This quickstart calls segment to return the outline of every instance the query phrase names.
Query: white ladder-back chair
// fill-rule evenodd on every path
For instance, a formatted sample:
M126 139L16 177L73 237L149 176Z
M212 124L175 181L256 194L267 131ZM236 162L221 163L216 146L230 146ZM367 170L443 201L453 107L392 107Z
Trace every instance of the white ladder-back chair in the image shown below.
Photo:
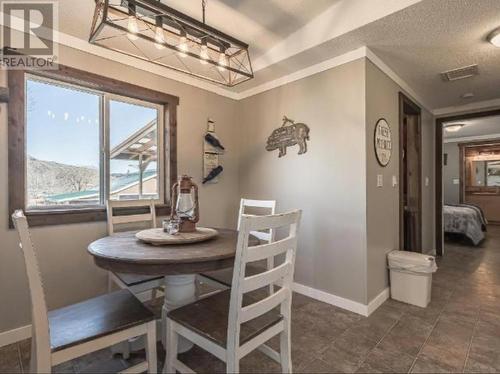
M226 363L227 373L239 373L239 360L257 348L282 365L282 372L292 373L291 350L291 315L292 285L297 244L297 233L302 211L297 210L289 213L267 216L256 216L242 215L241 220L231 290L223 291L167 313L167 354L164 372L193 372L190 368L177 359L177 344L179 335L191 341ZM286 238L270 243L248 247L248 240L251 232L271 229L275 229L288 226L290 232ZM284 261L261 273L249 276L245 275L247 264L285 253ZM265 293L259 298L254 295L270 285L280 283L282 288L271 294ZM264 343L276 335L280 335L280 353L274 350Z
M72 305L51 311L47 310L42 280L38 265L37 258L30 236L27 220L23 212L19 210L12 215L13 223L19 234L20 244L24 257L32 304L32 342L30 372L35 373L50 373L53 366L113 345L131 338L142 336L146 336L146 351L147 361L141 362L126 370L126 372L138 373L147 370L151 373L157 371L156 344L156 324L154 315L146 308L127 290L122 290L91 299Z
M238 218L237 229L240 230L241 220L242 216L246 213L247 208L259 209L260 213L266 215L274 215L276 210L276 200L258 200L241 198ZM229 268L200 274L199 279L202 282L218 288L226 289L231 287L233 271L233 269ZM271 243L274 239L274 230L265 231L254 231L250 233L259 239L263 243ZM247 269L247 274L254 274L262 270L255 266L249 266ZM274 257L267 258L267 268L269 269L273 267ZM273 292L274 286L270 284L270 292Z
M148 223L151 228L157 227L156 214L154 200L109 200L106 202L107 214L107 221L108 235L114 235L116 231L115 225ZM108 272L108 291L113 290L113 283L122 289L128 289L136 295L152 290L152 299L156 298L156 290L160 288L163 284L163 277L159 276L142 275ZM121 208L135 208L139 209L143 208L149 210L145 213L124 215L115 215L115 210Z

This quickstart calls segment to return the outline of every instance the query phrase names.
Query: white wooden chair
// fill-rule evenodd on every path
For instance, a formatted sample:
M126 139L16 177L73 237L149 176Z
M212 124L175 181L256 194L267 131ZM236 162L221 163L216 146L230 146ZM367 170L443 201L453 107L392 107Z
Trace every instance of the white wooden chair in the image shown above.
M148 223L151 228L157 227L155 206L153 200L148 201L146 200L109 200L106 202L107 214L107 221L108 235L114 235L116 230L115 225L144 223ZM128 289L137 296L152 291L150 298L155 299L157 290L163 286L163 277L159 276L143 275L120 273L116 273L108 271L108 291L112 291L114 284L123 289ZM145 213L128 215L115 215L115 210L121 208L136 208L138 209L145 208L149 210ZM144 297L141 297L142 302L146 300Z
M231 287L233 271L232 267L227 269L224 269L200 274L198 278L200 282L205 283L217 288L222 289L232 288ZM256 208L265 212L260 212L266 215L271 215L275 214L276 206L276 200L259 200L247 199L241 198L240 204L237 228L240 231L241 219L242 215L245 214L247 208ZM261 243L271 243L274 239L274 230L265 231L254 231L250 233L259 239ZM263 270L259 267L251 264L246 270L248 275L253 275ZM270 257L266 259L267 261L267 268L272 269L274 262L274 257ZM273 293L274 286L270 284L270 292Z
M24 256L31 297L32 309L32 344L30 373L50 373L53 366L110 346L131 338L145 335L147 341L146 352L147 360L125 370L125 372L138 373L147 370L151 373L157 371L156 342L156 325L154 315L126 289L91 299L69 306L48 312L46 305L42 279L40 274L35 251L31 239L26 218L22 211L17 211L11 216L19 235L21 248Z
M239 360L257 348L282 365L282 372L292 373L290 328L291 303L292 295L291 286L293 278L297 244L297 232L302 211L294 211L289 213L267 216L254 216L242 215L241 220L231 290L227 290L172 311L167 314L167 354L164 372L171 373L193 371L177 359L177 345L179 334L225 362L228 374L239 372ZM289 227L289 233L286 238L271 243L248 247L248 239L251 231ZM286 254L283 263L256 275L246 276L245 271L247 264L282 254ZM258 291L278 282L283 286L270 296L266 291L259 301L254 295ZM280 335L280 353L277 352L264 343L278 334Z

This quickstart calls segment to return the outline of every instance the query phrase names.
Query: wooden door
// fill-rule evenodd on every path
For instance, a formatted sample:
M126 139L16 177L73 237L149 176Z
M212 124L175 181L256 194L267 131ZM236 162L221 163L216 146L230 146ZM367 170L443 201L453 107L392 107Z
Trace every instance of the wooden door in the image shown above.
M400 201L400 249L409 251L422 252L422 208L421 185L421 131L420 110L415 104L406 102L407 98L403 98L404 102L402 107L400 130L400 178L401 182Z

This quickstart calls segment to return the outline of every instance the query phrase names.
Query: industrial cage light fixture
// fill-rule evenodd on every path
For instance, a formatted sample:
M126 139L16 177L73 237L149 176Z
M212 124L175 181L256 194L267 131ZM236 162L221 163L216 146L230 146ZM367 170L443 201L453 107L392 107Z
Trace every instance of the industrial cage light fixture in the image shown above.
M96 5L89 42L96 45L182 72L216 83L231 87L253 78L253 72L248 49L248 45L210 26L205 23L205 0L202 1L203 23L164 4L159 0L96 0Z

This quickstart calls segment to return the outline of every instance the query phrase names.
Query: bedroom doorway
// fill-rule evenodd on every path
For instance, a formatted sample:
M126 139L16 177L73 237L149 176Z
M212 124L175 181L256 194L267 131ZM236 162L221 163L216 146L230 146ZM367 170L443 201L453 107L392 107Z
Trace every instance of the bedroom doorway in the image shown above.
M500 224L500 110L487 111L440 118L436 119L436 255L444 255L445 240L461 240L463 245L479 246L487 236L487 224L494 225Z
M421 177L422 163L421 146L422 142L421 137L421 109L405 95L400 92L399 99L399 112L400 116L399 141L400 202L400 249L403 250L417 252L422 252L421 239L422 241L422 194Z

